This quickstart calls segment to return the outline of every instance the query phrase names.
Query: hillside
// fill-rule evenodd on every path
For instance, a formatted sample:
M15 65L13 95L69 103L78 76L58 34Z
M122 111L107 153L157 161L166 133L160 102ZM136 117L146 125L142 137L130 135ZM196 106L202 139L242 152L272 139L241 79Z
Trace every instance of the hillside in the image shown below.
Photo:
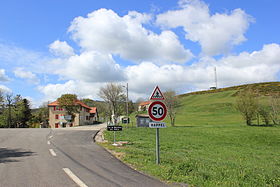
M280 182L280 162L279 158L280 152L279 146L280 142L280 126L247 126L238 111L236 111L235 106L237 92L249 86L262 96L262 100L268 99L267 95L280 94L280 89L279 82L273 83L263 83L238 86L210 91L197 92L182 95L179 97L180 105L177 112L175 127L171 127L167 118L166 121L168 128L160 129L160 133L161 165L155 165L155 129L149 128L125 128L116 134L118 141L127 141L130 143L122 147L116 147L111 145L113 141L113 133L109 131L105 131L105 137L109 142L102 145L113 151L123 161L137 169L167 182L191 186L223 186L227 187L238 186L279 186Z
M239 124L244 123L240 114L235 108L236 97L237 93L241 90L249 87L264 98L268 96L280 93L280 82L269 82L265 83L260 83L243 85L225 88L214 90L210 90L190 93L179 95L180 106L179 106L176 118L176 125L182 126L187 125L212 125L235 124Z
M208 94L221 92L228 91L233 91L238 92L243 89L248 88L250 88L254 90L259 92L262 95L266 95L266 96L274 94L279 94L280 92L280 82L263 82L265 83L261 83L247 84L241 85L229 87L216 89L217 90L209 90L193 92L179 95L179 97L183 97L191 95L195 95Z

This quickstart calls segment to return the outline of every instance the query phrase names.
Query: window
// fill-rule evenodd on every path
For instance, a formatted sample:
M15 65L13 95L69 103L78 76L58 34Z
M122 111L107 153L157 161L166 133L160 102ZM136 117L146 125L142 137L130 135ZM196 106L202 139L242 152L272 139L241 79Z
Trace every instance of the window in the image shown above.
M54 106L54 111L56 111L56 106Z
M55 119L59 119L59 115L55 115Z

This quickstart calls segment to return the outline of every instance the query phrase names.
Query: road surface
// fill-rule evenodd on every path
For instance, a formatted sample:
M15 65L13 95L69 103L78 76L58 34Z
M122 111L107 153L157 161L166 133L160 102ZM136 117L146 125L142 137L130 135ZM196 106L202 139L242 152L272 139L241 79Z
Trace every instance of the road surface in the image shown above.
M166 185L157 180L142 174L128 167L115 158L101 147L93 143L93 135L98 131L88 130L74 130L52 129L0 129L0 186L11 187L57 187L75 187L79 186L84 187L115 187L143 186L147 187L166 186Z

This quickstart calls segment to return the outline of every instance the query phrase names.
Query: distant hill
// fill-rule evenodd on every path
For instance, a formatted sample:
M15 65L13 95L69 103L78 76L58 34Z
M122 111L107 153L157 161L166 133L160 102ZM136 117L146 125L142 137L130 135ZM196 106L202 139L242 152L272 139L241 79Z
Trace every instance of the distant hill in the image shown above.
M255 91L260 95L264 96L268 96L276 94L280 94L280 82L267 82L265 83L261 83L249 84L224 88L213 90L201 91L195 92L179 95L179 102L180 104L177 111L176 120L175 124L180 126L215 125L222 125L227 124L231 125L236 124L243 124L244 122L241 115L236 109L236 96L239 91L249 87Z
M278 94L280 93L280 82L262 82L264 83L259 83L247 84L235 86L223 88L221 88L214 90L208 90L193 92L179 95L179 97L182 97L190 95L196 95L214 93L226 91L238 91L242 90L246 88L250 88L262 95L269 96L269 95Z

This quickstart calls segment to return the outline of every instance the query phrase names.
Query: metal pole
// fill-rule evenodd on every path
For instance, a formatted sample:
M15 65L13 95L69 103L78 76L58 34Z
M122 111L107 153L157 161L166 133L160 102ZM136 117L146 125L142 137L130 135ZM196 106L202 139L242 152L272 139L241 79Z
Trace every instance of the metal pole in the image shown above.
M128 83L127 82L126 91L127 91L127 94L126 93L127 97L126 97L126 115L127 115L127 118L128 118ZM128 119L127 119L128 120Z
M113 145L116 145L116 139L115 130L114 132L114 141Z
M215 83L216 89L218 89L217 84L217 76L216 67L214 67L215 79Z
M156 128L156 164L160 164L160 151L159 136L159 128Z

